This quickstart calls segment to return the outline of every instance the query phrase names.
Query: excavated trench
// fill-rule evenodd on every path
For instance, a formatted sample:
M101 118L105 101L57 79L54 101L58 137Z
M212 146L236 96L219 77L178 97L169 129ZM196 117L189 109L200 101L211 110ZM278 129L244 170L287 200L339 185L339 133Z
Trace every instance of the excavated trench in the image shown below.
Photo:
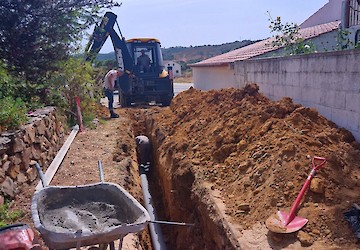
M186 162L186 159L178 159L173 157L173 149L164 147L163 143L165 138L165 134L162 130L161 124L158 124L152 115L158 112L157 109L149 108L151 109L132 109L128 111L132 117L134 136L143 135L149 137L152 147L152 156L151 171L147 174L151 193L154 203L157 216L157 220L190 223L194 226L160 225L165 243L168 249L239 249L240 247L236 239L235 231L227 222L226 215L221 212L221 202L215 200L213 187L204 183L199 183L195 174L192 170L191 162Z

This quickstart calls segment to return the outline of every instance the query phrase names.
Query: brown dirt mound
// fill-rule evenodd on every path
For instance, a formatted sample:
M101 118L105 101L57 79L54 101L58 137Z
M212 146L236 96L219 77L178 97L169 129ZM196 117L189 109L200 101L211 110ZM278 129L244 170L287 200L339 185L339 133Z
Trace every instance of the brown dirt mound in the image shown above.
M154 115L157 121L167 133L162 146L174 152L173 158L180 161L186 157L190 160L198 181L212 182L213 188L221 191L226 207L226 212L231 218L232 222L241 224L245 229L253 227L257 222L264 223L267 218L278 210L283 211L289 209L295 200L311 169L311 161L314 156L326 157L327 162L312 181L311 188L303 200L298 214L308 219L308 224L296 235L304 246L320 240L329 245L356 247L356 239L349 226L343 217L343 212L349 209L353 203L358 202L360 197L360 154L359 145L348 131L339 128L319 114L315 109L306 108L298 104L294 104L290 98L284 98L278 101L272 101L258 93L257 85L249 85L242 89L226 89L204 92L192 88L179 94L172 102L170 109L163 109ZM180 164L180 168L188 166Z

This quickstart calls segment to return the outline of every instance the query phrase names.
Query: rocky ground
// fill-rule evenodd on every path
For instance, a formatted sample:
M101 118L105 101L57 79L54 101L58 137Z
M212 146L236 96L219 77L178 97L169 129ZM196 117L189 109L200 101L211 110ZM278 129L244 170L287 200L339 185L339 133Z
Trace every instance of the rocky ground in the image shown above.
M141 122L150 122L157 125L163 136L157 144L164 154L171 151L172 162L179 171L190 168L196 179L189 184L195 186L208 186L215 200L222 204L222 209L227 221L237 230L238 241L243 249L292 249L296 248L323 249L358 249L360 245L342 214L360 200L360 147L349 132L340 128L320 115L317 111L294 103L288 97L274 103L258 92L257 86L253 85L241 90L233 89L206 92L193 89L183 92L176 96L170 107L116 109L122 118L102 121L96 129L83 132L78 134L51 185L77 185L100 181L96 161L101 160L104 166L105 180L119 184L128 189L140 202L142 198L136 167L135 136L146 130ZM310 220L300 231L292 234L277 234L269 232L265 226L266 219L277 211L288 211L294 201L311 170L311 161L314 156L325 157L327 161L326 165L319 170L301 204L298 215ZM29 208L35 183L19 195L13 206L27 212L23 220L31 223ZM141 233L129 242L129 250L149 242L148 235ZM218 211L213 210L215 218Z

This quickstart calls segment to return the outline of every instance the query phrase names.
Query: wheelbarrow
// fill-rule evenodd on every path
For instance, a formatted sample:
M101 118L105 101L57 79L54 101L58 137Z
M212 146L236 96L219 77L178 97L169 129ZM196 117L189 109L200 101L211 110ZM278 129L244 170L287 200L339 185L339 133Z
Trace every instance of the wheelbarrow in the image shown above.
M99 160L100 179L100 183L76 186L44 186L44 177L40 166L36 164L37 171L43 184L44 188L35 192L32 201L31 207L32 217L35 227L40 233L46 245L51 249L64 249L75 248L80 249L81 246L106 245L114 246L113 241L120 239L120 249L122 238L129 233L133 233L141 231L146 227L150 220L150 217L147 211L138 201L125 190L117 184L104 182L101 163Z

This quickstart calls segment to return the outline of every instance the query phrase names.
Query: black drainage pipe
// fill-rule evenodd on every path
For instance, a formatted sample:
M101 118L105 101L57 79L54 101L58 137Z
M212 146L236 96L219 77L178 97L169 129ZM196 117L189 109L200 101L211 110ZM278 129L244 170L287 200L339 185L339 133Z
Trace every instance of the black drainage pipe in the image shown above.
M136 141L138 153L139 171L143 193L144 199L144 204L150 216L151 221L156 221L156 213L155 209L150 192L148 181L146 175L150 168L151 152L151 146L148 137L141 135L136 137ZM162 232L159 224L155 223L149 223L150 236L152 241L153 249L158 250L166 250L166 246L164 242Z

